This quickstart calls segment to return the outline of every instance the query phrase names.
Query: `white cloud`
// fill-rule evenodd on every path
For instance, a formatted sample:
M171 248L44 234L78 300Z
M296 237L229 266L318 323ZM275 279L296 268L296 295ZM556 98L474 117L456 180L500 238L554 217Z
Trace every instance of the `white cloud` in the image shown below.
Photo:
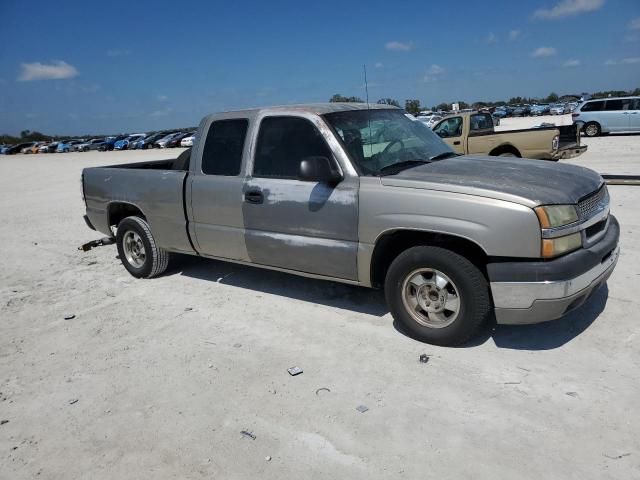
M594 11L600 9L604 4L606 0L562 0L553 7L549 9L539 9L535 11L534 16L535 18L546 19L557 19Z
M634 30L640 30L640 17L635 17L637 18L632 19L629 25L629 29Z
M378 62L374 64L375 68L382 68L384 66L382 62Z
M432 64L427 71L423 78L423 81L428 82L435 81L441 75L445 73L445 69L442 67L436 64Z
M393 51L408 51L412 49L413 47L413 42L412 42L391 41L387 43L385 45L385 49Z
M486 39L486 42L489 44L495 44L498 40L497 36L492 32L490 32Z
M39 62L29 63L22 63L21 66L22 71L18 78L18 81L49 80L50 79L67 79L75 77L79 74L78 70L73 66L63 61L54 61L50 64L43 64Z
M609 59L604 62L604 65L610 66L615 65L632 64L636 64L640 63L640 57L627 57L625 58L624 58L619 61L613 59Z
M114 57L127 56L131 54L133 52L129 49L111 49L106 52L106 55L110 57Z
M521 31L516 29L517 30L511 30L509 33L509 39L510 41L514 41L518 39L520 37L521 33Z
M580 60L575 59L571 59L564 62L562 66L566 68L579 67L581 64Z
M157 110L150 113L149 112L149 116L155 118L167 116L172 112L172 108L165 108L167 109Z
M163 102L169 101L168 100L168 96L164 95L159 95L156 97L158 101Z
M534 58L548 57L553 56L557 54L557 50L553 47L539 47L530 54Z

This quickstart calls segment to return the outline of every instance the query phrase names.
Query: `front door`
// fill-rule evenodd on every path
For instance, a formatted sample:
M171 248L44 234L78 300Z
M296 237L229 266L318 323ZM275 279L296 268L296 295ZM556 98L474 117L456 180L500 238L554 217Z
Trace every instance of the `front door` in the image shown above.
M335 168L340 169L336 157L318 128L320 119L297 116L266 116L261 121L254 152L252 170L244 186L243 216L245 227L245 243L249 260L254 263L343 279L357 280L358 218L358 178L348 177L336 185L297 180L301 161L307 157L322 156L333 162Z
M449 117L444 119L433 128L433 131L441 137L443 141L449 145L457 154L465 154L464 144L462 140L463 120L459 115L455 117Z

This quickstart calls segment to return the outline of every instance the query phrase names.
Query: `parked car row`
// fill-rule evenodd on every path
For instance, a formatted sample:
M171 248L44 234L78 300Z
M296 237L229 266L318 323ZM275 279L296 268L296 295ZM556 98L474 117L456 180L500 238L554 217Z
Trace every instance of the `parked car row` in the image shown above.
M150 134L142 133L87 139L82 138L62 141L46 142L27 142L15 145L0 145L0 154L14 154L21 153L25 154L83 152L96 150L101 151L161 148L191 147L196 131L171 131L169 132L159 132Z

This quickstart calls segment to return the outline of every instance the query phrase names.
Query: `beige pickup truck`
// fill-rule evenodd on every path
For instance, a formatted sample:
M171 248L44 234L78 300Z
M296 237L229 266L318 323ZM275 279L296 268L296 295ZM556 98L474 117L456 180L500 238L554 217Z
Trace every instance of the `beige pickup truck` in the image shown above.
M441 137L458 154L486 154L494 156L511 156L555 161L579 156L587 150L587 145L580 145L580 133L575 125L540 127L529 129L495 132L492 116L488 113L474 112L465 112L446 117L433 127L433 131Z

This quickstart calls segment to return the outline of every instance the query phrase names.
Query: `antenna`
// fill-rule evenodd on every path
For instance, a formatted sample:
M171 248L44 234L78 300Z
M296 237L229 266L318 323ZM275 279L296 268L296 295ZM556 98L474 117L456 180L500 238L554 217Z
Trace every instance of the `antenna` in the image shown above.
M369 101L368 85L367 78L366 64L363 64L364 79L365 85L366 98L367 108L367 116L369 135L369 140L368 142L370 150L370 155L374 154L373 153L372 137L371 126L371 121Z

